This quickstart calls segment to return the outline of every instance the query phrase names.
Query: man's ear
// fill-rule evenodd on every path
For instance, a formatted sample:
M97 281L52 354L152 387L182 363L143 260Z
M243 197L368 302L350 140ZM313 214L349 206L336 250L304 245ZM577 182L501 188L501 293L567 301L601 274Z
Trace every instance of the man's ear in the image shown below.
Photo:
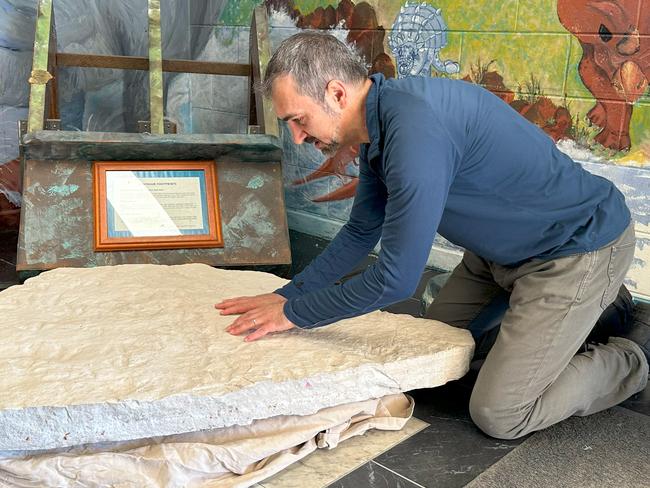
M346 86L343 82L339 80L334 79L329 81L326 87L326 97L329 101L340 109L344 109L347 105L348 101L347 95L348 95Z

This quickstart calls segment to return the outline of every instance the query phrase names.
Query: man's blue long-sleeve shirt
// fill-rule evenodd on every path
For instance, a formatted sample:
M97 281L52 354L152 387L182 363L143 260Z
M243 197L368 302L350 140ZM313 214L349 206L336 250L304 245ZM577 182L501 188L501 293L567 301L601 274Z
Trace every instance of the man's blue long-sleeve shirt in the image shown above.
M311 328L372 311L411 296L417 286L436 233L484 258L505 266L516 265L532 258L548 259L595 250L614 240L630 223L630 214L622 195L611 182L588 172L556 148L552 140L540 129L527 121L497 97L481 87L461 81L426 77L385 80L382 74L371 75L372 85L366 100L366 121L370 142L361 146L359 183L349 220L321 255L284 287L275 291L288 299L284 307L286 317L299 327ZM381 237L381 248L377 261L362 273L341 284L334 284L358 264L374 247Z

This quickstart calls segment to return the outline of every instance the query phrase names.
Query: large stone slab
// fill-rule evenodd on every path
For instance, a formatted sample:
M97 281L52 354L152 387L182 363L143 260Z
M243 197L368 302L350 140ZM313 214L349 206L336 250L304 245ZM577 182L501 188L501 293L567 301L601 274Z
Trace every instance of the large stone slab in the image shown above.
M174 266L130 265L84 269L60 268L0 292L0 450L49 449L94 442L117 441L247 424L254 420L280 415L307 415L329 406L369 399L418 388L433 387L462 376L467 371L474 345L469 333L438 322L381 312L376 312L313 330L294 330L249 343L224 331L233 318L220 316L213 306L221 298L268 292L282 285L286 280L261 272L219 270L200 263Z

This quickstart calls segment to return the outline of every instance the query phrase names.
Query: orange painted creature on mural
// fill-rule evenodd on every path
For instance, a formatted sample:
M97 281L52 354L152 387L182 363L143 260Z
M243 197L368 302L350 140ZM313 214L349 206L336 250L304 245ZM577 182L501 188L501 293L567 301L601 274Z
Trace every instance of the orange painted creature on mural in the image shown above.
M607 148L618 150L628 150L630 146L629 128L633 105L647 90L650 73L650 0L558 0L557 9L559 20L579 41L583 49L583 55L579 67L579 73L585 85L598 101L588 114L589 121L602 128L595 140Z

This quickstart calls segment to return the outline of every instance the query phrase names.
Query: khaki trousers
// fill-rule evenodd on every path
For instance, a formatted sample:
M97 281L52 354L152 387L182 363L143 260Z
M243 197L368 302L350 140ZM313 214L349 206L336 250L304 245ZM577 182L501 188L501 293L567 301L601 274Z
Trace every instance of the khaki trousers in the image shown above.
M608 343L596 345L583 352L576 354L603 311L615 298L633 258L635 247L634 227L632 223L615 241L596 251L549 260L532 260L516 267L504 267L467 252L426 313L426 317L471 330L476 338L492 325L501 324L496 339L481 368L470 399L470 413L474 422L488 435L504 439L513 439L547 427L573 415L588 415L613 406L645 388L648 378L648 364L642 351L634 342L621 338L610 338ZM502 317L489 312L489 305L500 300L507 304Z

